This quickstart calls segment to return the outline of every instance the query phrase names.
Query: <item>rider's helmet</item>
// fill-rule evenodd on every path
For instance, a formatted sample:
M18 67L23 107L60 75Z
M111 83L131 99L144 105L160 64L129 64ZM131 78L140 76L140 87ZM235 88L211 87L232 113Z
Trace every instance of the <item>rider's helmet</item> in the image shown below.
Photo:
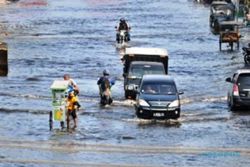
M109 75L109 71L105 69L104 71L103 69L103 74L104 76L108 76Z
M122 17L120 20L121 23L124 23L125 21L124 17L123 19Z

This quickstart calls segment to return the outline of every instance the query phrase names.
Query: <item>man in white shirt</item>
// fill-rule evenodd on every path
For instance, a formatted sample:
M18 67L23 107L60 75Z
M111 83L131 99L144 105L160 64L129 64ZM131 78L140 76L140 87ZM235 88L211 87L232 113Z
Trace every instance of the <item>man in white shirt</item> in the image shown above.
M71 86L73 88L76 95L79 94L79 88L76 83L70 76L69 74L64 74L63 78L64 76L64 80L70 81L69 82L69 86Z

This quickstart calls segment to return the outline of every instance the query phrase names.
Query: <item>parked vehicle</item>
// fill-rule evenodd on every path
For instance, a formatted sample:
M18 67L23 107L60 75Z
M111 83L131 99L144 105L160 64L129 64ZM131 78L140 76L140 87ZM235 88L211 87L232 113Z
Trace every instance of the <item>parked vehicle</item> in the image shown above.
M124 84L125 98L128 98L135 99L136 95L136 90L138 87L140 83L141 79L144 74L167 74L168 72L168 55L166 50L165 49L155 48L139 48L133 47L135 48L126 48L122 59L124 63L123 75L124 79Z
M138 118L149 119L155 118L156 119L176 119L180 117L181 107L179 95L183 94L183 92L179 92L177 89L174 79L172 77L165 75L144 75L141 82L140 87L137 92L137 95L135 107L136 114Z
M250 64L250 44L249 42L248 47L244 47L242 48L243 52L244 60L246 64Z
M227 82L231 83L229 89L227 97L228 105L231 111L232 109L232 111L243 108L241 109L249 108L250 106L250 69L243 69L236 71L233 75L231 79L231 77L227 78L226 79Z
M225 2L223 1L213 1L210 8L210 16L209 20L211 31L215 34L219 34L220 31L225 30L222 28L229 28L227 27L220 27L220 25L219 24L224 21L233 21L235 20L235 16L236 10L234 4Z

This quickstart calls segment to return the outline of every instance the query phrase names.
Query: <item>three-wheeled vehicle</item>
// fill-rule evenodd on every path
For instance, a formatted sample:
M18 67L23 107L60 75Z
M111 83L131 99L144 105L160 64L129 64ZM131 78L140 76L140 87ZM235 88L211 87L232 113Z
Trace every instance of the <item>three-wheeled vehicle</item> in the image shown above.
M49 116L49 127L51 131L53 128L53 122L56 121L60 122L60 123L62 130L65 126L67 103L66 101L68 96L68 89L69 81L59 80L55 80L51 86L52 96L52 111L50 111Z
M209 17L210 28L213 34L214 33L216 36L221 31L221 27L219 25L221 22L226 21L231 21L235 20L235 15L236 11L235 7L232 3L228 3L224 1L213 1L210 8L210 19Z
M219 42L219 46L220 52L222 49L222 43L228 43L232 51L233 49L233 44L236 43L237 45L237 49L239 49L239 41L240 37L239 28L240 24L238 22L234 21L223 21L225 22L221 22L220 25L221 29L223 29L224 30L220 32Z

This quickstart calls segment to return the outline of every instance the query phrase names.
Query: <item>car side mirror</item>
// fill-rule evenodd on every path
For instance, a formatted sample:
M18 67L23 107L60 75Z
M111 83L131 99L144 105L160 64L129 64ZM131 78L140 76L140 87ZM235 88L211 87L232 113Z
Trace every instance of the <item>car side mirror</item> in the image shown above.
M232 80L229 76L228 79L227 77L225 81L227 82L230 82L231 84Z
M184 93L182 90L177 93L180 95L184 94Z

